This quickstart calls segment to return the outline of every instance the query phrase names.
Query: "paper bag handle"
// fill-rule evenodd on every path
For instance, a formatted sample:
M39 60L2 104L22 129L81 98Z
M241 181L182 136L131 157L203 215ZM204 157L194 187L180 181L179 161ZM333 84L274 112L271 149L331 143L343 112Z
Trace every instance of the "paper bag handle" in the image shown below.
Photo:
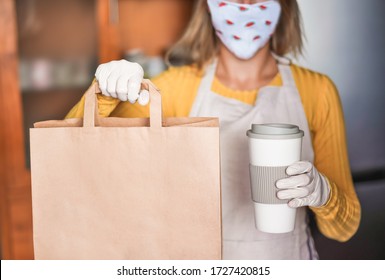
M85 97L85 102L83 123L83 127L94 127L99 124L99 118L97 100L96 94L101 92L97 81L95 80L91 85L86 92ZM152 82L148 79L144 79L140 87L149 91L150 95L150 128L162 128L162 111L161 96L160 92Z

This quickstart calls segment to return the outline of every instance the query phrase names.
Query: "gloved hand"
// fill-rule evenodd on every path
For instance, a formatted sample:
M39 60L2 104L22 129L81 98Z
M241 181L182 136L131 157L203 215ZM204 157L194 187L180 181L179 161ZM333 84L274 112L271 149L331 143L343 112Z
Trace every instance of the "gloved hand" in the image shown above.
M287 167L286 172L290 177L276 181L276 187L280 189L277 193L277 197L280 199L291 199L288 203L289 206L295 208L305 206L319 207L325 205L328 200L330 192L330 187L326 178L321 174L317 170L310 162L304 161L298 161Z
M133 63L122 59L118 61L113 61L99 65L96 71L95 76L99 83L99 86L103 95L118 98L122 101L128 101L134 104L137 100L140 105L146 105L149 101L149 92L145 90L140 90L144 74L143 68L137 63Z

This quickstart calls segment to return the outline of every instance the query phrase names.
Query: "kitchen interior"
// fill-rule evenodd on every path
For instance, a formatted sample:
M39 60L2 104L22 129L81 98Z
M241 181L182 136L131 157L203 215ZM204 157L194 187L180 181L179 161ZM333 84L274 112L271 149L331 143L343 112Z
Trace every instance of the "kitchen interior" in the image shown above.
M38 121L64 118L66 114L80 98L92 81L97 66L102 63L121 58L140 63L144 68L146 77L151 78L168 68L163 60L165 52L180 37L189 21L195 1L191 0L0 0L0 99L0 209L1 259L33 259L31 194L29 154L29 129ZM385 47L384 19L379 12L385 8L385 2L370 0L377 3L369 9L357 1L343 0L336 4L332 1L298 0L303 16L305 31L307 36L305 56L293 60L301 65L327 74L334 80L340 93L345 115L349 152L354 182L362 207L362 219L360 228L355 236L347 243L339 243L323 237L312 223L316 245L321 259L385 259L385 205L382 201L385 197L385 146L383 142L385 135L385 97L381 81L385 70L385 56L382 51ZM328 16L329 22L320 24L321 20L316 18ZM352 7L349 12L341 13L349 2ZM364 14L361 9L368 9ZM370 27L372 32L365 31Z

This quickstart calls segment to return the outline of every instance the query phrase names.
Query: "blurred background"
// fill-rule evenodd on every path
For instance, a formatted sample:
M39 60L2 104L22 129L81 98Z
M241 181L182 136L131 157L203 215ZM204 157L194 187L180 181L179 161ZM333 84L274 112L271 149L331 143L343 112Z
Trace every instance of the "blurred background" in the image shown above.
M166 69L163 59L165 52L182 35L191 15L195 0L0 0L0 204L1 259L33 259L29 159L29 130L34 122L52 119L62 119L78 100L91 82L98 64L121 58L139 62L144 68L147 77L151 77ZM385 157L385 93L383 82L385 75L385 17L381 14L385 7L385 0L323 0L298 0L302 12L306 39L304 56L293 60L297 64L328 75L335 83L340 93L345 115L350 162L356 189L362 205L362 221L358 233L348 242L340 243L324 238L312 224L317 248L322 259L385 259Z
M326 239L316 231L314 235L319 253L321 258L335 259L385 259L385 205L383 201L385 197L385 134L385 90L383 81L385 77L385 18L382 13L385 8L385 1L379 0L325 0L321 1L313 0L298 0L301 9L306 37L305 51L304 56L297 60L298 64L328 75L335 83L339 91L344 111L347 135L349 158L355 187L362 206L362 218L359 230L355 236L347 243L340 243Z

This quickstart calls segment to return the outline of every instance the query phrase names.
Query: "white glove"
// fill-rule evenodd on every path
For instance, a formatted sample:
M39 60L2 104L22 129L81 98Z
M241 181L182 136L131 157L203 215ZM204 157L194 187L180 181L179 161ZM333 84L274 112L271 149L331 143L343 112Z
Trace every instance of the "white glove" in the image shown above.
M146 105L149 101L149 93L145 90L140 90L144 74L143 68L137 63L133 63L122 59L118 61L113 61L99 65L96 71L95 76L99 83L99 86L103 95L108 96L133 103L137 101L141 105Z
M298 161L287 167L286 172L290 177L276 181L276 187L280 189L277 193L277 197L280 199L291 199L288 203L289 206L295 208L305 206L319 207L325 205L328 200L330 192L330 187L326 178L321 174L317 170L310 162L302 161Z

